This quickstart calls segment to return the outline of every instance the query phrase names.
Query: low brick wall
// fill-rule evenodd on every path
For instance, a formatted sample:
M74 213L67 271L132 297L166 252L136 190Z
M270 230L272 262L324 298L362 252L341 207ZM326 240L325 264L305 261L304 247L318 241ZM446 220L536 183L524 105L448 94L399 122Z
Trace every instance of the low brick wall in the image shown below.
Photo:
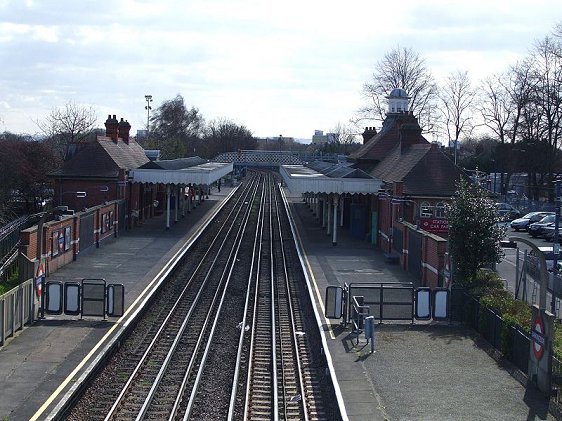
M44 269L47 275L61 267L75 260L79 254L81 249L86 249L92 245L99 247L101 242L118 235L119 227L117 215L119 211L119 201L114 201L88 209L89 214L94 210L94 231L91 237L93 242L89 244L81 243L80 234L80 226L81 216L87 212L78 212L72 215L64 215L53 221L45 222L43 226L42 256L44 263ZM38 265L38 226L36 225L20 232L21 240L20 253L36 266Z
M403 246L400 250L393 250L400 254L400 263L403 269L408 270L410 263L410 253L420 257L420 272L421 274L420 285L433 288L444 286L443 271L445 268L445 255L447 248L447 240L441 237L418 228L413 224L403 221L394 221L394 236L401 235L399 240L395 238L394 241L400 241ZM412 243L410 239L414 234L421 237L421 250L415 250L411 253Z

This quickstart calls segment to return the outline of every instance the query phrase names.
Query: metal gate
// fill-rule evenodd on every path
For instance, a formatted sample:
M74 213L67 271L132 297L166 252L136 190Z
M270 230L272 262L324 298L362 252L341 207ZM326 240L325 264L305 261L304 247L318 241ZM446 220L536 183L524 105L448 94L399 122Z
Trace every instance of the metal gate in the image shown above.
M422 260L422 234L416 231L410 230L409 235L407 266L407 270L414 278L416 283L415 287L419 287L422 276L422 268L421 264Z
M83 252L94 245L95 243L94 231L95 227L95 211L88 213L82 213L80 219L80 225L79 234L80 242L79 244L80 248L80 252Z
M368 316L380 322L391 320L407 320L413 322L417 320L450 320L450 291L445 288L436 288L432 289L427 287L415 288L411 283L391 282L377 282L373 283L353 283L342 286L330 286L326 287L325 310L325 317L333 319L343 318L344 324L351 323L358 328L362 328L362 321Z

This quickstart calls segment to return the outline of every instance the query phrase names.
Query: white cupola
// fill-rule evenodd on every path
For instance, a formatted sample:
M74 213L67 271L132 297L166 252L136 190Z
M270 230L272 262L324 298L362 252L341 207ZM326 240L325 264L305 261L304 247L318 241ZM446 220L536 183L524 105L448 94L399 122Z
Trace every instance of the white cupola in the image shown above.
M390 95L386 97L388 100L388 109L387 113L401 113L408 112L409 100L410 98L405 90L400 88L396 88L391 91Z

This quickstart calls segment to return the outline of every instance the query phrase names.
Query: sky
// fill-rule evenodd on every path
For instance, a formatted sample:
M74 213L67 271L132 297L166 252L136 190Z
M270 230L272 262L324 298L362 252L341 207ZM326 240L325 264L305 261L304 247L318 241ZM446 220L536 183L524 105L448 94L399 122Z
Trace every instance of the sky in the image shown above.
M455 71L468 71L473 82L503 71L528 54L536 41L551 33L555 25L562 22L562 8L558 0L462 1L426 0L375 1L287 0L280 2L254 0L0 0L0 131L31 134L40 133L37 123L44 121L51 111L70 102L95 109L100 128L109 114L128 120L132 126L131 133L146 128L147 116L145 94L153 95L152 109L181 94L187 106L198 108L205 120L226 119L245 126L257 137L276 137L280 135L309 140L317 129L327 132L357 116L357 111L365 102L362 92L363 85L371 81L376 64L390 51L398 47L412 48L425 60L428 69L438 81Z

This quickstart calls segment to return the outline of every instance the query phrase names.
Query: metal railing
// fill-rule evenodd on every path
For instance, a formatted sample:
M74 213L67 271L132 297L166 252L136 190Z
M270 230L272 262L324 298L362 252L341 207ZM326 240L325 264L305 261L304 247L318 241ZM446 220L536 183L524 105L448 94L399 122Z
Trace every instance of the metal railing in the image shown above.
M0 346L3 346L8 338L12 336L19 330L23 329L24 326L33 322L34 318L35 303L33 279L29 279L6 293L0 296Z

